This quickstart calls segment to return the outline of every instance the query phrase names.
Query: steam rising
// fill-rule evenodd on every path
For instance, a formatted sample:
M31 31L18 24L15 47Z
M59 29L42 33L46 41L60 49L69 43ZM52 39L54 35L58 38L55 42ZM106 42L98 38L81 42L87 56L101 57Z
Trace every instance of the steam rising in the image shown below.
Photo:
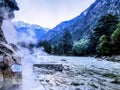
M34 67L32 67L34 63L40 63L42 59L44 62L44 58L41 57L41 55L46 55L48 54L42 51L43 49L34 48L32 53L31 55L30 51L26 48L21 47L17 45L17 41L18 41L16 29L15 31L13 24L10 20L4 20L2 25L2 29L5 36L5 40L6 39L8 43L12 43L16 45L17 46L18 46L19 49L19 50L16 54L20 56L22 60L22 82L23 80L22 87L23 89L21 90L35 90L39 88L39 90L44 90L41 88L43 88L40 84L39 82L34 80L35 78L34 79L34 74L32 68ZM31 37L34 37L34 33L31 31L30 33ZM20 38L23 38L24 41L26 41L25 38L26 40L27 36L23 37ZM31 41L29 40L28 40L27 43Z
M15 54L15 55L19 55L21 57L22 63L22 75L23 79L22 90L36 90L33 88L39 88L40 89L38 90L43 90L40 88L38 87L40 87L40 84L35 81L34 79L34 75L32 69L33 64L36 63L41 62L38 60L41 60L40 58L38 59L37 56L43 55L46 53L42 53L44 52L40 49L35 49L33 50L33 54L30 54L29 50L25 48L23 48L19 46L17 44L18 41L17 32L14 27L13 22L12 24L11 20L14 16L14 14L13 10L18 10L17 5L15 1L16 0L0 0L0 19L2 23L2 27L3 33L7 42L9 43L16 44L14 45L18 46L19 50L20 51L16 51ZM34 33L31 31L30 33L31 37L34 37ZM24 39L25 42L26 37L23 37ZM31 40L26 41L28 42Z
M9 20L4 20L2 24L2 29L5 36L5 40L6 39L8 43L11 43L16 44L17 42L17 33L15 29L14 28L13 23Z
M35 32L33 30L30 29L29 30L27 30L28 34L26 34L26 33L22 32L21 33L18 33L18 42L24 42L25 44L30 44L30 43L33 43L33 44L37 42L37 39L35 38ZM28 35L28 34L30 34Z

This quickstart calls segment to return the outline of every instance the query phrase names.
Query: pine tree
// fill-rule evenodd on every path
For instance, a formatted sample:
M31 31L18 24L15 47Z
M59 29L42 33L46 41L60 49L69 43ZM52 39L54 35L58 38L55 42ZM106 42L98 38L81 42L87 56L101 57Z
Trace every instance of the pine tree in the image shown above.
M109 40L108 40L106 35L102 35L99 40L100 43L98 44L97 49L97 54L101 56L104 55L102 56L106 56L111 55L111 50L110 46L111 48L110 44Z
M58 54L58 45L54 45L53 48L53 52L54 54Z
M117 27L117 25L119 21L118 22L118 17L114 16L109 14L110 15L103 16L98 22L98 23L97 27L93 30L90 36L90 43L89 48L90 46L90 52L94 53L95 55L96 51L96 47L99 43L99 39L102 35L106 35L108 40L109 41L110 41L110 37L111 35Z
M63 36L61 40L63 46L64 54L68 54L71 50L72 52L73 40L71 34L69 30L64 30Z
M38 47L43 47L45 52L50 53L52 52L52 47L50 43L51 42L44 40L46 41L42 41L38 42L38 43L37 47L40 48Z
M119 22L118 27L113 33L111 36L111 41L113 49L113 53L116 54L120 54L120 24Z

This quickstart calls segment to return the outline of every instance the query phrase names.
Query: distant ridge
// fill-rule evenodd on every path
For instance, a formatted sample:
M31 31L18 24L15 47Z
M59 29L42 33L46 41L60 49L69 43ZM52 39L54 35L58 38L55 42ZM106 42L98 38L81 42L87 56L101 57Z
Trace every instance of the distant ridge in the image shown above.
M29 24L22 21L18 21L14 23L14 25L18 33L18 39L22 39L21 38L22 37L25 36L27 40L28 38L30 40L31 39L34 43L34 39L36 41L40 40L42 36L46 34L46 33L49 29L48 28L44 28L38 25L34 24ZM22 35L23 35L23 36L22 36ZM19 38L19 37L20 37L20 38Z
M90 33L97 25L98 20L103 16L108 15L106 14L110 14L118 16L120 19L120 0L97 0L78 16L72 19L73 20L65 21L63 22L58 25L54 28L49 30L41 39L42 40L47 40L51 42L52 43L54 43L60 39L62 35L64 30L69 30L72 35L74 41L77 41L82 38L88 38L88 37Z

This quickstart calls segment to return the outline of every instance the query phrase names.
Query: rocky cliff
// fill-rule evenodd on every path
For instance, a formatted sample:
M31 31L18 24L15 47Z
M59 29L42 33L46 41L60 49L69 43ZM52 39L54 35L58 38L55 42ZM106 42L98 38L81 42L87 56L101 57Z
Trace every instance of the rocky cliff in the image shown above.
M17 53L17 49L16 45L12 44L10 44L8 43L1 27L3 23L4 20L6 19L10 19L14 18L14 12L12 11L17 10L19 9L16 2L14 1L16 0L0 0L0 89L3 88L1 89L6 90L10 89L11 86L10 86L12 83L11 84L12 79L7 79L11 77L13 78L14 74L11 68L13 64L20 64L20 58L18 57L16 51ZM11 83L10 85L8 84L6 84L6 82L9 83ZM7 28L9 28L8 26ZM12 30L11 31L12 33Z
M78 16L71 20L63 22L58 25L54 28L50 30L47 34L43 36L41 40L48 40L52 42L53 44L56 40L60 40L59 39L62 35L64 30L69 30L71 33L74 41L76 41L82 38L88 38L88 37L90 33L97 25L98 21L101 17L106 15L109 14L115 15L119 17L120 17L120 0L97 0Z

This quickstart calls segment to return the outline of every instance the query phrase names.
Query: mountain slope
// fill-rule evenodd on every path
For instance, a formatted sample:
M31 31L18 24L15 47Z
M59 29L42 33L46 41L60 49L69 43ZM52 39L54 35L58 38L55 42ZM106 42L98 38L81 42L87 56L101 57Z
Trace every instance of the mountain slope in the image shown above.
M74 41L76 41L82 38L88 38L88 37L90 33L97 25L98 20L103 16L104 16L108 14L116 15L120 17L120 0L96 0L91 6L84 11L78 16L71 20L63 22L58 25L54 28L48 31L47 34L44 35L41 40L47 40L53 42L51 43L55 43L58 39L59 40L62 35L64 30L69 30L71 33Z
M45 33L49 30L46 28L44 28L40 26L34 24L30 24L22 22L23 21L17 21L19 22L15 22L14 25L18 33L18 37L19 41L23 41L21 40L25 41L23 40L28 41L30 41L35 42L41 39L42 36L46 34Z

